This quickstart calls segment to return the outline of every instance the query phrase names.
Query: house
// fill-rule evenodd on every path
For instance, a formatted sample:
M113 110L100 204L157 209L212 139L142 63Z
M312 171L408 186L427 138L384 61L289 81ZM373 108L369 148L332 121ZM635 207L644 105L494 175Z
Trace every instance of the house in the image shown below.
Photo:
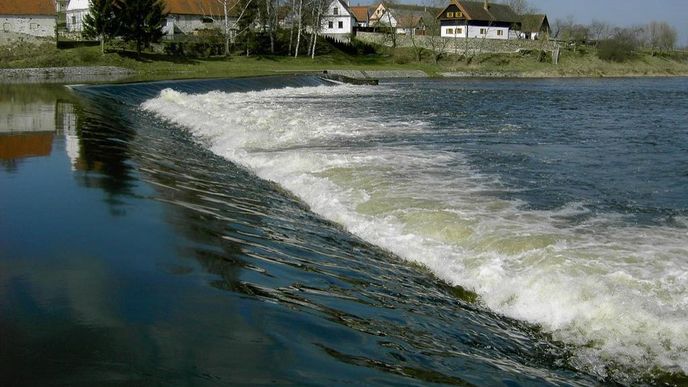
M344 35L351 34L356 23L356 18L346 3L341 0L332 0L322 17L321 22L321 33L327 36L333 37L336 39Z
M372 12L369 25L373 27L395 28L397 34L416 35L426 35L427 29L425 20L431 20L439 11L439 9L431 8L424 6L401 4L390 4L380 3Z
M66 27L67 31L72 32L83 32L83 19L89 12L89 0L70 0L67 6L66 11Z
M217 0L165 0L165 7L164 12L167 16L163 26L163 34L169 37L180 34L190 34L198 30L216 28L222 30L224 29L224 8L222 2ZM89 0L71 0L67 6L66 17L67 30L71 32L83 32L83 19L89 12ZM228 0L230 24L233 26L236 20L236 1Z
M369 6L352 6L348 7L356 20L356 27L368 27L370 19Z
M412 15L400 15L398 18L397 29L397 33L408 35L425 35L426 29L422 16Z
M396 27L397 21L393 14L387 10L385 3L381 3L370 11L369 26L374 27L384 27L382 26L391 27Z
M493 4L486 0L482 2L457 0L453 0L437 17L441 24L441 36L457 38L479 38L504 40L518 37L517 32L520 28L521 19L508 5L500 4Z
M56 7L52 0L0 0L0 22L1 28L0 33L5 33L9 34L14 33L24 34L39 37L51 37L55 36L56 24Z
M165 12L167 16L163 31L164 35L170 37L181 34L191 34L198 30L209 29L215 29L224 30L224 20L225 16L223 0L166 0ZM233 29L236 23L238 13L237 0L228 0L228 16L230 27Z
M530 14L528 15L522 15L521 20L520 38L524 39L537 40L541 38L547 39L551 31L547 16L543 14Z

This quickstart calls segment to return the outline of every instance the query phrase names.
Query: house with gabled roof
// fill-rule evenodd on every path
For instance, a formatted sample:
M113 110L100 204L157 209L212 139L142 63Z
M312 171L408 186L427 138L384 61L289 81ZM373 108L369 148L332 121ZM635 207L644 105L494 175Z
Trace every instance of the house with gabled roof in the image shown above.
M169 37L181 34L190 34L197 30L217 28L221 30L224 28L224 8L221 2L216 0L164 0L165 7L163 12L167 15L163 27L163 34ZM67 30L71 32L83 32L83 19L89 12L89 0L70 0L66 14ZM237 16L237 0L230 1L228 15L231 26L235 24Z
M5 34L10 34L14 33L23 34L39 37L50 37L55 36L57 11L55 3L51 0L0 0L0 33Z
M349 8L352 14L356 20L356 27L369 27L370 14L368 6L350 6Z
M520 29L521 18L508 5L491 3L487 0L481 2L475 1L454 0L437 16L441 24L441 36L457 38L479 38L504 40L517 37L517 33Z
M168 36L183 34L191 34L199 30L216 28L222 30L224 29L224 17L225 19L224 7L221 1L215 0L165 0L166 7L164 12L167 14L166 22L163 28L163 33ZM238 15L238 0L229 0L228 9L228 17L230 25L233 27L236 23Z
M337 38L337 36L343 37L345 35L351 34L356 24L356 19L353 13L347 4L341 0L332 0L321 18L321 33L327 36Z
M520 38L533 40L537 40L542 38L547 39L551 31L547 16L543 14L527 14L521 16Z
M370 18L370 27L396 28L396 33L410 35L425 34L426 30L426 25L425 20L434 17L439 11L439 9L431 8L426 6L403 4L389 4L382 2L372 12Z

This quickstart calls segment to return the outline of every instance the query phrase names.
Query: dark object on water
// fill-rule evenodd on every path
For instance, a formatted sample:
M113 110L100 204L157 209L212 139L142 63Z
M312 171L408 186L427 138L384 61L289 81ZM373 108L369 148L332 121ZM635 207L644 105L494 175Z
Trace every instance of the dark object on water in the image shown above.
M329 73L326 71L319 77L324 80L336 83L345 83L357 85L379 85L379 79L361 78L354 78L342 75Z

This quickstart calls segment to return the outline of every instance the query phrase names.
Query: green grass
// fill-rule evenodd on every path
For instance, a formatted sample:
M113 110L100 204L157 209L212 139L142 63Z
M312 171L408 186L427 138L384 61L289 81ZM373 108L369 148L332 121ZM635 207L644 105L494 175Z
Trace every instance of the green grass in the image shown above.
M541 57L537 52L506 54L483 54L467 59L451 55L444 57L436 65L428 51L420 63L410 48L378 48L378 54L359 56L352 56L332 47L326 47L314 59L304 56L297 58L281 56L235 56L201 59L178 57L160 54L145 53L140 56L128 51L109 52L101 54L99 46L67 49L57 49L53 43L44 43L37 45L12 45L0 46L0 68L62 67L67 66L116 66L131 69L136 72L136 80L259 76L278 74L321 71L327 69L377 70L422 70L432 76L442 72L466 72L477 75L493 75L541 77L580 76L621 76L688 75L688 55L679 53L653 56L648 53L641 53L632 61L621 63L608 62L598 59L594 47L562 51L559 65L552 65L550 56Z

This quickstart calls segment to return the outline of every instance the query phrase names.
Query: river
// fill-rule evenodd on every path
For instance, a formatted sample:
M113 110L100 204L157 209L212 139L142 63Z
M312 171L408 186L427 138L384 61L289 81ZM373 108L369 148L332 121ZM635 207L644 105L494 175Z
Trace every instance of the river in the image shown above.
M388 80L377 86L332 85L310 76L63 87L9 85L0 93L0 258L0 375L11 384L82 384L105 383L222 385L227 383L366 384L589 385L604 382L627 384L685 383L688 366L688 79L450 80Z

